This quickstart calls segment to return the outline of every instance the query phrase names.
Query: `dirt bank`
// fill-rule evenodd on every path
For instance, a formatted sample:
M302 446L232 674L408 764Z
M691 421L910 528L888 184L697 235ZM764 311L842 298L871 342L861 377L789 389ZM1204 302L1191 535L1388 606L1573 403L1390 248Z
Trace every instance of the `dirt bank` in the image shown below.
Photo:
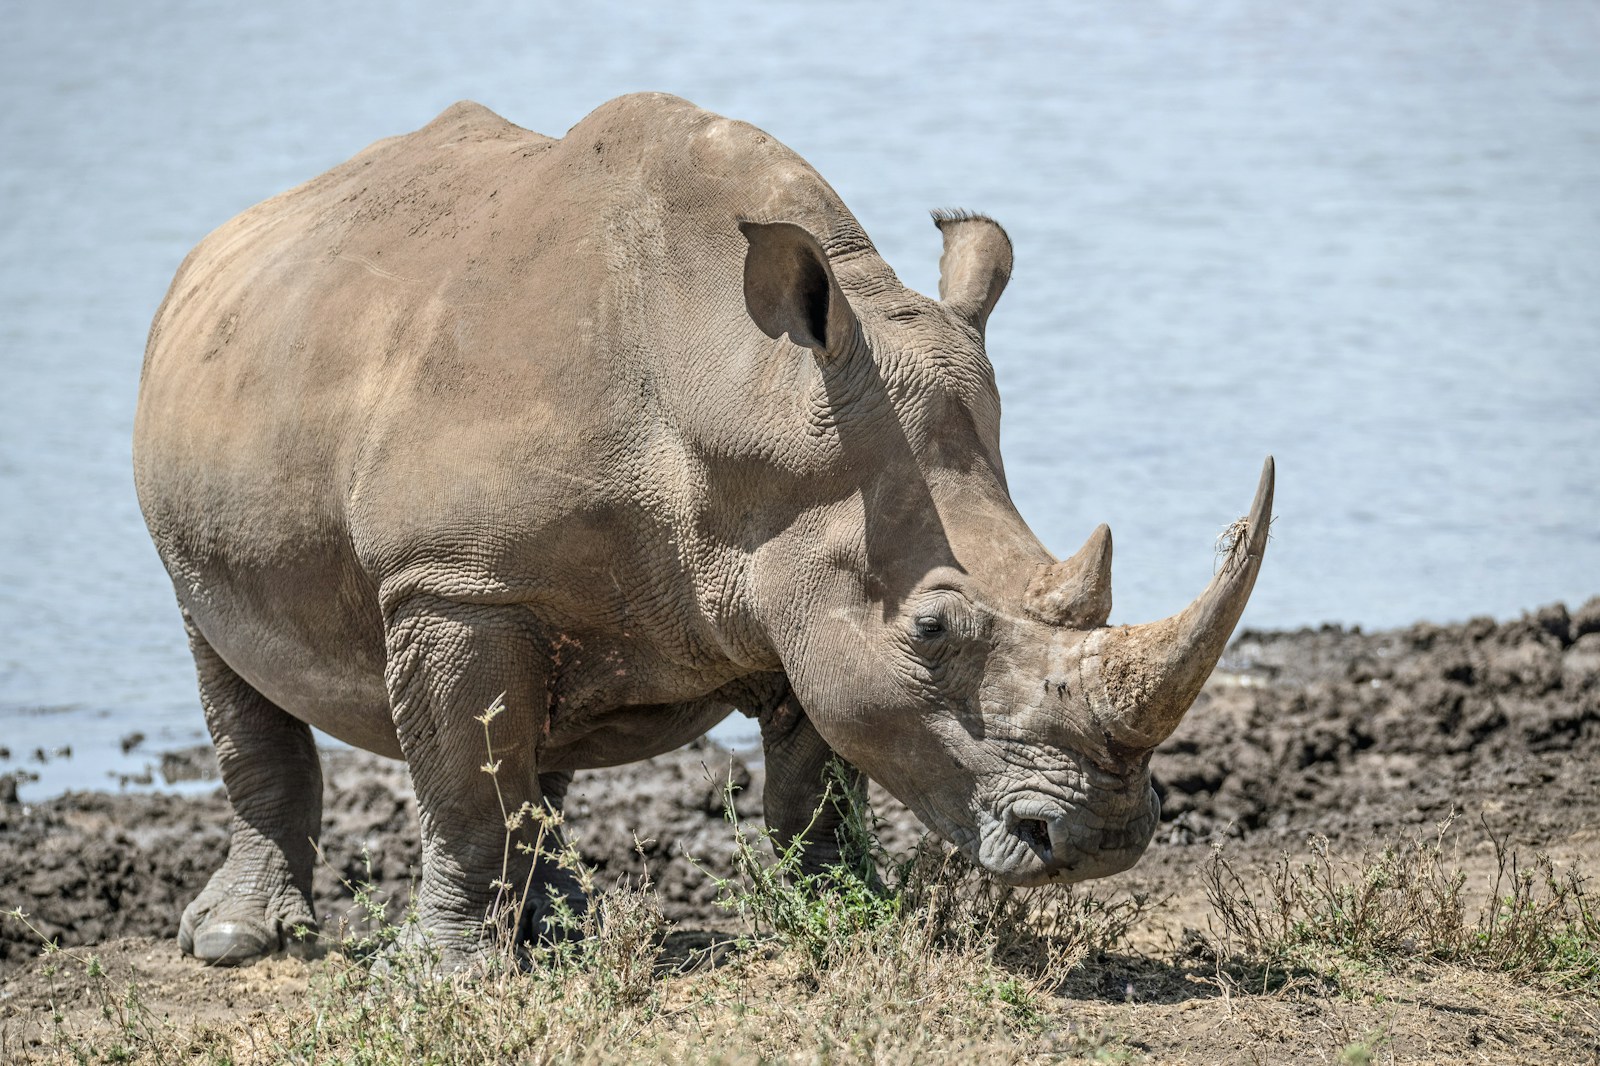
M1182 727L1153 760L1163 797L1166 840L1185 844L1217 832L1294 837L1317 831L1335 838L1437 821L1453 809L1537 847L1594 827L1600 807L1600 598L1573 612L1557 604L1502 625L1485 618L1454 626L1421 625L1368 635L1336 628L1240 635Z
M1212 841L1225 838L1235 855L1265 857L1320 833L1354 848L1399 831L1426 827L1452 813L1483 838L1482 827L1527 849L1545 849L1600 867L1600 597L1573 611L1556 605L1499 625L1489 620L1370 633L1335 628L1240 635L1183 726L1152 761L1165 821L1142 864L1114 882L1171 898L1164 932L1175 937L1204 904L1194 876ZM196 799L144 794L74 793L28 808L0 786L0 907L26 910L40 930L67 946L146 936L125 951L165 958L182 909L225 855L228 808L220 792ZM722 814L722 785L733 782L741 818L759 820L762 770L707 742L645 763L579 775L567 802L569 824L602 883L649 872L668 917L697 929L731 928L705 870L727 870L732 841ZM352 883L370 881L396 901L404 901L418 861L415 808L403 766L361 753L340 750L324 757L328 787L315 906L329 930L350 910ZM0 926L0 1017L40 1001L37 940L14 920ZM907 840L917 827L901 808L880 793L878 801L896 839Z
M1149 858L1220 835L1273 847L1317 831L1337 839L1437 821L1453 810L1529 846L1547 846L1600 828L1600 597L1573 612L1554 605L1509 623L1426 624L1371 635L1341 628L1241 634L1184 724L1153 758L1164 823ZM0 905L23 907L45 933L66 945L94 943L122 935L172 936L182 909L224 858L229 810L221 791L198 799L146 794L73 793L29 808L0 798ZM738 757L704 742L646 763L580 774L567 803L573 832L604 883L624 874L651 874L671 918L703 924L722 921L710 882L687 858L724 870L731 844L721 810L722 785L734 782L741 818L759 819L761 774ZM342 750L324 756L328 783L317 894L318 916L336 923L349 906L349 884L370 880L395 899L404 900L419 857L414 804L403 765L363 753ZM0 971L34 956L37 944L14 922L0 928ZM910 820L885 796L879 805L904 835Z

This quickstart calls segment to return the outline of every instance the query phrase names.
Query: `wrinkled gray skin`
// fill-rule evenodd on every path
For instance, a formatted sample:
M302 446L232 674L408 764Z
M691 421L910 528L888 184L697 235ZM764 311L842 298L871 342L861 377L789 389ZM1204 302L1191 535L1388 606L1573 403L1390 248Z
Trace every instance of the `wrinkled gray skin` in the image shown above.
M500 871L505 836L478 715L502 692L508 711L492 724L505 802L557 805L573 771L641 759L691 741L736 708L759 717L768 758L767 821L787 840L807 829L834 752L878 781L998 878L1019 886L1104 876L1134 864L1157 821L1147 757L1192 702L1243 609L1265 545L1272 469L1213 586L1182 615L1146 626L1108 628L1110 539L1103 526L1075 557L1057 563L1012 508L998 451L1000 406L982 332L1012 268L1010 241L991 219L944 215L939 301L903 288L832 189L801 159L756 129L650 93L610 101L555 141L465 103L226 223L187 258L151 328L134 436L138 497L188 624L205 711L235 815L228 859L182 917L180 945L207 962L240 962L279 948L293 923L315 924L308 904L322 780L309 726L409 764L422 814L422 921L455 965L482 951L482 921ZM837 859L836 811L826 811L807 841L809 869ZM558 873L539 869L535 896L574 891ZM529 861L512 850L510 881L521 884Z

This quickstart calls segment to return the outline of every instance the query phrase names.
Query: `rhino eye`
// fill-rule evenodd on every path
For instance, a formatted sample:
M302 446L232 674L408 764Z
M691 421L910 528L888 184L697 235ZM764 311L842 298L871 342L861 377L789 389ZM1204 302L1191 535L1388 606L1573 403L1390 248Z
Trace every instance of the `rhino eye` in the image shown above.
M944 621L937 616L930 615L918 616L915 622L915 628L918 636L924 638L933 638L943 635L946 630Z

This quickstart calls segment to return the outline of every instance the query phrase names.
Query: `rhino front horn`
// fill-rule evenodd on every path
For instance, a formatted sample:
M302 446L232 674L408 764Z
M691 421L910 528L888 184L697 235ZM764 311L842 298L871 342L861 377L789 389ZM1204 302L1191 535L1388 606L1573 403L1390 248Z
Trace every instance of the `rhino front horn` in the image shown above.
M1180 614L1149 624L1094 630L1085 641L1084 674L1097 721L1114 747L1129 751L1148 750L1173 733L1220 658L1253 588L1268 539L1274 484L1274 461L1266 458L1250 514L1229 528L1221 565L1206 590Z

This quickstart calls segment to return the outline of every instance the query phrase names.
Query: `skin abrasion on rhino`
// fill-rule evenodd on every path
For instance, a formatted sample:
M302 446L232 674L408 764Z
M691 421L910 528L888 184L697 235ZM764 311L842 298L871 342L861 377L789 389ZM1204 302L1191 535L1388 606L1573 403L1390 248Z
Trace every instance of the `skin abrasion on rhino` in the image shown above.
M837 812L819 811L835 756L877 781L995 877L1016 885L1077 881L1124 871L1143 853L1158 820L1148 755L1176 726L1220 656L1255 582L1271 521L1272 461L1211 585L1179 615L1146 625L1109 627L1111 536L1103 525L1067 560L1047 552L1011 504L999 451L1000 405L983 331L1012 270L1011 241L990 218L937 213L943 243L938 300L904 288L834 191L805 162L761 131L660 94L611 100L557 140L528 131L468 102L238 216L207 237L183 263L149 333L133 456L139 500L181 607L234 821L227 860L181 918L180 946L205 962L238 963L279 949L294 925L315 926L309 898L323 782L310 727L408 764L418 800L424 854L416 901L424 927L454 965L478 954L507 848L501 803L558 806L574 771L640 760L690 742L735 709L759 718L767 766L765 819L784 842L805 833L807 870L838 861ZM534 902L572 887L512 847L507 881L533 884ZM483 710L503 694L505 711L491 723L498 775L486 776Z

